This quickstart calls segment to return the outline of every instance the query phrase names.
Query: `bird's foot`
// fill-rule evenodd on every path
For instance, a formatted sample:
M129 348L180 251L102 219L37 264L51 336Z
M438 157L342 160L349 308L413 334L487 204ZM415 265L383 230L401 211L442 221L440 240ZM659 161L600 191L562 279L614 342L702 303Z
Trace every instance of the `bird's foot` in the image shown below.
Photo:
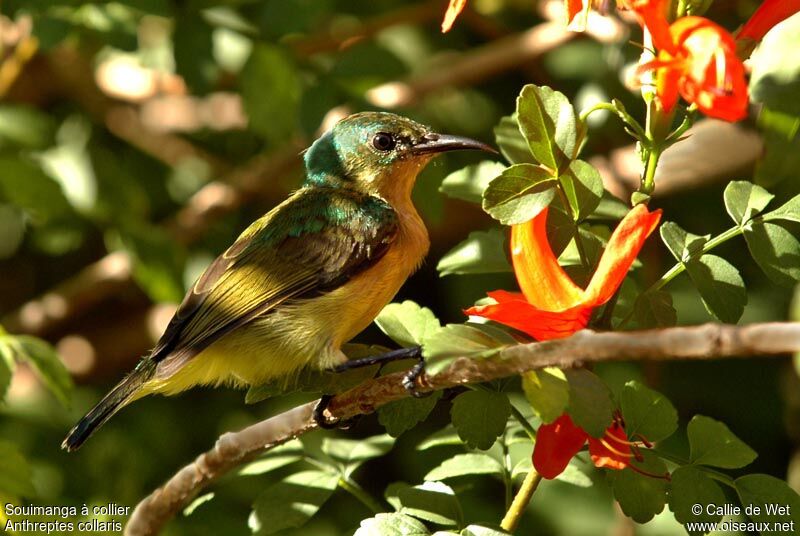
M329 420L325 415L325 411L328 407L334 395L328 394L323 394L312 412L312 416L316 424L323 429L348 429L354 425L358 420L360 416L356 416L345 420L339 419Z
M418 379L424 375L425 371L425 363L420 354L420 360L403 376L402 384L408 394L416 398L424 398L430 396L433 392L421 392L418 390L417 383Z

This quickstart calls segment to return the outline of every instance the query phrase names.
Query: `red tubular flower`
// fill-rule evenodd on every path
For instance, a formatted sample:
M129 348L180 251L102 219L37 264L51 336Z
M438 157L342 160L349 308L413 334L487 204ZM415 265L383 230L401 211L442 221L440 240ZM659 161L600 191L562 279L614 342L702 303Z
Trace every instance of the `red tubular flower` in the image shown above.
M792 15L800 11L800 0L765 0L741 29L736 33L736 40L747 40L756 42L760 41L769 30L777 24Z
M577 286L561 267L549 244L546 232L547 208L529 222L512 226L511 241L512 259L516 275L522 294L499 290L487 294L498 303L468 308L466 314L484 317L515 328L528 334L538 340L545 340L566 337L587 326L593 310L610 299L621 284L646 239L658 225L661 215L661 210L650 212L645 205L637 205L623 219L613 233L608 243L589 284L585 290Z
M603 439L592 438L581 428L574 424L568 414L564 414L549 424L543 424L538 429L532 457L533 466L542 477L552 480L562 473L571 460L588 440L590 456L595 466L621 470L630 465L630 461L634 456L623 427L616 418L605 432Z
M695 103L700 110L707 115L730 121L738 121L746 116L748 100L747 85L744 75L744 68L736 53L736 45L732 36L723 28L703 17L681 17L668 27L666 22L664 0L639 0L628 3L652 36L654 45L658 50L657 58L640 66L639 72L655 71L656 90L665 113L671 111L677 101L679 93L687 102Z
M450 0L448 7L444 16L441 28L442 33L448 32L452 27L456 19L463 10L465 8L467 0Z

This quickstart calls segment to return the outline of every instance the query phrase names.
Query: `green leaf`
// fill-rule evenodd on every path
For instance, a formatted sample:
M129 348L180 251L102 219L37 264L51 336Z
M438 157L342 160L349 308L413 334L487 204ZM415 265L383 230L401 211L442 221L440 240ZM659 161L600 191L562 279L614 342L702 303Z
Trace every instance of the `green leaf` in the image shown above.
M668 501L670 509L679 523L684 524L691 522L705 523L715 523L723 517L713 511L709 513L706 509L707 505L724 505L727 501L724 493L717 483L698 468L691 466L684 466L672 471ZM701 509L696 509L699 504Z
M720 320L727 323L737 323L742 314L747 300L747 295L743 281L737 269L723 258L708 253L698 259L687 262L686 266L689 276L697 289L708 312Z
M748 517L754 521L769 523L777 533L779 525L784 533L795 532L800 525L800 496L782 480L769 475L761 474L751 474L735 479L735 485L737 493Z
M705 416L697 415L690 420L687 431L690 447L690 463L730 469L739 468L750 464L757 456L756 452L735 436L725 424Z
M301 90L300 80L294 64L285 52L278 47L261 43L253 47L251 54L240 75L243 103L250 121L250 128L275 145L283 145L289 140L294 130Z
M215 497L215 492L209 492L198 497L193 500L187 507L183 509L182 513L184 517L191 516L197 509L197 508L210 501Z
M258 475L267 473L301 460L304 455L304 451L302 443L298 439L294 439L284 444L277 446L255 460L241 467L238 472L239 475Z
M684 230L674 222L665 222L660 225L659 231L662 239L665 244L678 261L682 262L686 262L697 257L702 254L702 249L710 237L710 235L702 236L695 235Z
M447 175L441 184L439 191L449 197L475 203L481 203L483 193L490 182L501 174L506 167L502 163L494 161L484 161L468 166Z
M385 427L387 433L393 437L398 437L405 432L413 428L420 422L424 421L433 409L441 396L441 391L434 391L431 396L420 398L406 398L390 402L378 408L378 420L381 425Z
M16 350L17 357L26 361L30 364L47 387L63 405L68 406L70 393L73 387L71 376L53 348L46 342L35 337L22 335L18 336L0 336L0 340L9 345Z
M36 493L31 480L31 471L27 461L19 451L17 447L12 443L0 440L0 492L13 496L34 497Z
M334 474L320 471L311 470L292 474L283 480L268 487L258 496L255 502L249 523L255 534L273 534L283 529L300 527L306 523L332 495L338 484L339 476Z
M453 274L472 274L487 273L510 272L512 269L506 254L506 233L503 229L493 228L486 231L474 231L469 234L468 238L457 245L444 256L437 265L437 270L441 276Z
M507 421L511 414L511 405L506 395L498 392L478 390L462 393L455 398L451 410L451 419L460 437L469 447L484 450L489 449L505 429Z
M448 324L430 335L423 344L423 353L426 364L426 372L432 376L445 369L449 365L452 358L463 356L467 356L475 358L486 358L492 356L501 348L516 342L511 336L495 328L477 324Z
M511 116L502 117L499 123L494 130L496 144L507 161L512 164L530 163L532 164L536 162L520 129L516 113Z
M388 336L401 346L405 347L422 345L427 337L440 328L441 324L430 309L420 306L409 299L401 303L391 303L384 307L375 320L376 325Z
M747 181L731 181L725 189L724 194L724 201L727 212L738 226L742 226L764 210L764 209L775 196L763 188Z
M793 52L800 49L800 18L790 18L767 34L751 58L752 72L750 80L750 97L753 102L763 103L769 107L796 116L800 116L800 104L796 97L800 89L800 59Z
M556 181L549 172L540 167L530 164L516 164L507 168L497 177L491 181L483 193L483 199L482 208L490 215L505 225L519 224L529 220L537 215L550 204L555 194Z
M73 213L71 207L60 185L50 177L43 172L39 165L20 156L0 156L0 197L23 209L32 216L34 223L39 224L51 219Z
M0 108L0 148L5 148L9 146L15 146L21 148L40 150L47 148L54 144L55 126L53 119L48 115L36 108L20 105L2 104Z
M424 478L427 481L437 481L452 478L471 475L489 474L502 475L504 470L501 464L489 455L481 453L469 453L465 454L460 454L446 460L438 466L427 473Z
M448 426L434 433L429 436L417 446L417 450L426 450L432 448L443 446L451 446L462 445L462 441L459 437L457 432L452 426L448 425Z
M597 438L602 437L608 426L612 423L614 407L610 389L597 375L585 369L571 369L564 372L569 385L569 392L570 398L567 410L573 421L591 436Z
M183 276L185 261L185 252L182 247L161 228L145 223L138 222L126 224L124 229L119 230L123 248L133 257L133 275L136 281L154 302L180 302L185 293L183 282Z
M481 525L471 524L461 531L460 536L510 536L511 533L509 533L501 529L483 526Z
M593 218L599 219L619 221L629 212L630 209L629 205L622 201L606 190L604 190L600 201L597 207L594 211Z
M523 88L517 100L517 115L520 129L537 161L552 170L560 169L564 163L570 161L575 157L577 140L577 120L575 111L565 95L546 86L541 87L529 84Z
M763 215L763 220L768 221L778 219L787 221L800 222L800 195L797 195L775 210Z
M353 536L427 536L431 534L427 529L424 524L414 518L401 513L380 513L374 517L361 521L360 526Z
M5 342L4 343L5 336L0 336L0 401L1 403L4 399L11 382L16 366L16 362L14 358L14 349Z
M644 475L629 468L620 471L611 471L607 473L611 479L614 496L618 502L624 514L638 523L646 523L662 511L666 502L667 480ZM643 451L644 462L632 462L639 469L652 475L667 474L667 468L662 460L648 451Z
M673 434L677 428L678 422L677 412L671 402L663 395L635 381L630 381L625 384L620 395L620 403L625 425L625 429L629 437L640 435L648 441L655 442L665 439Z
M213 56L213 28L198 11L188 10L182 10L174 16L173 45L176 72L181 76L192 90L192 94L204 94L211 90L219 74L219 70Z
M430 481L414 487L409 486L398 489L398 498L402 508L401 513L413 516L420 519L441 525L454 526L463 525L463 513L458 500L452 488L444 483L435 481Z
M395 442L394 438L386 434L382 434L363 439L354 440L332 437L327 437L323 438L321 449L323 453L335 460L342 463L349 464L355 462L362 462L385 455L393 446Z
M672 302L672 298L671 293L661 290L643 292L636 300L634 304L634 317L636 325L643 329L661 327L671 327L676 325L677 321L677 314Z
M800 278L800 241L786 228L781 224L755 220L746 225L744 232L744 237L750 252L753 258L769 278L778 285L787 286L793 286Z
M527 372L522 375L522 386L526 397L535 412L544 423L550 423L563 414L569 404L570 396L570 389L563 371L554 367L547 367L540 370Z
M596 168L584 160L573 160L565 172L558 177L571 209L575 221L581 221L591 215L598 206L604 193L602 178Z

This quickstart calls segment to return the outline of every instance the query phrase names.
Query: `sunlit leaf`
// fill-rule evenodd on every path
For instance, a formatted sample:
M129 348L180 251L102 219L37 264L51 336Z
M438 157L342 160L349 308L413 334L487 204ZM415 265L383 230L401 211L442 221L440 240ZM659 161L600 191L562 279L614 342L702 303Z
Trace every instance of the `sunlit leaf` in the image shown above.
M470 233L467 239L458 244L443 257L442 257L437 265L437 270L441 276L453 274L470 274L508 272L512 270L506 254L506 232L502 229L494 228L487 231L474 231Z
M283 529L303 526L332 495L338 484L340 476L320 471L310 470L293 474L267 488L256 498L249 523L255 534L273 534Z
M750 464L757 456L756 452L735 436L725 424L705 416L697 415L688 423L687 431L690 447L690 461L695 464L712 466L730 469L739 468Z
M559 170L575 157L577 140L577 117L574 109L565 95L546 86L537 86L530 84L523 88L517 100L517 116L521 131L537 161L552 170Z
M557 183L550 173L540 167L529 164L516 164L503 171L501 175L490 182L483 194L483 209L493 217L506 225L518 224L532 219L550 204L555 194L555 187Z

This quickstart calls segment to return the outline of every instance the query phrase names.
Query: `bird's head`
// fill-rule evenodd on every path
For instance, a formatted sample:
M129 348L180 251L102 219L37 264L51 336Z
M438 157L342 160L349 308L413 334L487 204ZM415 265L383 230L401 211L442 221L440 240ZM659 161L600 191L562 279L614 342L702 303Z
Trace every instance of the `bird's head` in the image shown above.
M382 112L364 112L351 115L338 122L331 130L315 141L306 153L307 184L351 187L392 200L404 195L409 196L418 172L438 153L449 151L470 149L497 152L488 145L468 138L438 134L422 124L394 114Z

